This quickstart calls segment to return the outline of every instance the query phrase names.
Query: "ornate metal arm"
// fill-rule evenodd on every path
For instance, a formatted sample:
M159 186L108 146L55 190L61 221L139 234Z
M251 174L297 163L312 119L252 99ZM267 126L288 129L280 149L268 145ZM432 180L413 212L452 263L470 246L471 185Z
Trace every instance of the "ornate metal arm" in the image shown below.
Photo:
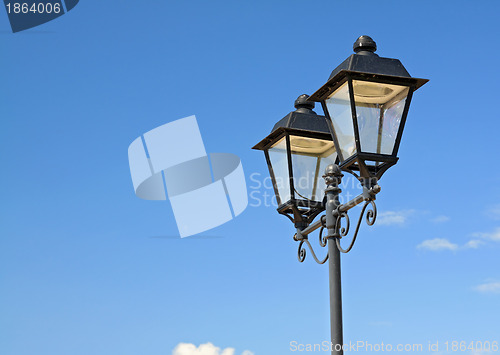
M377 215L377 210L375 202L376 194L381 190L375 178L365 179L359 179L363 186L363 192L350 201L343 205L338 204L338 196L341 191L339 187L343 175L337 166L332 166L324 176L327 186L325 193L331 203L326 205L326 211L327 215L322 215L319 220L302 229L297 228L297 232L294 236L294 240L300 241L298 251L298 261L303 262L306 257L306 250L304 243L308 246L315 261L320 264L324 264L328 259L328 253L323 260L318 259L311 244L308 239L308 235L320 227L319 238L319 243L321 247L326 247L329 238L335 238L335 242L339 251L343 253L348 253L353 247L357 237L362 220L366 213L366 221L369 226L375 223ZM340 244L340 239L348 235L350 228L350 219L348 213L349 210L364 202L364 204L360 213L356 228L350 244L347 249L343 249ZM323 232L326 227L328 230L327 236L323 236ZM342 220L345 220L345 226L342 226ZM331 224L326 226L329 219ZM328 219L328 215L332 217Z
M376 204L374 200L366 201L361 211L355 231L350 244L347 249L343 249L340 244L340 239L348 235L350 226L349 216L348 216L347 212L343 212L338 216L337 220L340 230L340 238L336 238L336 243L339 250L343 253L347 253L351 250L355 243L364 214L369 204L371 204L371 209L368 209L366 216L366 221L369 226L371 226L376 222L377 211ZM346 219L346 227L341 227L341 221L342 217Z

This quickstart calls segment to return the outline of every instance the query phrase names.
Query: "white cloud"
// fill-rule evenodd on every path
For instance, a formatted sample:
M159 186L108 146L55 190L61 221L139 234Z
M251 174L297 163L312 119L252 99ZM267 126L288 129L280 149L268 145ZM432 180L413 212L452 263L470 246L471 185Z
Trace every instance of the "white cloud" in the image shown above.
M498 220L500 220L500 205L496 205L487 211L487 214L492 218Z
M451 250L453 251L458 249L458 245L450 242L449 240L442 238L434 238L436 239L431 239L423 241L422 243L417 246L417 249L425 249L433 251L447 250Z
M408 217L414 213L416 211L412 210L404 210L400 211L387 211L380 213L379 214L377 218L377 224L380 225L402 225L406 223L408 219Z
M493 232L489 233L478 233L472 234L476 237L479 237L485 239L493 241L497 241L500 242L500 227L497 227Z
M473 249L477 249L480 245L484 244L484 242L480 240L474 239L475 240L471 240L464 245L464 248Z
M476 350L471 352L471 355L477 355L489 354L493 353L489 350Z
M469 241L462 246L451 242L447 239L443 238L436 238L423 241L421 244L417 245L417 249L425 249L433 251L448 250L455 251L461 249L461 250L466 249L478 249L480 246L485 244L484 240L473 239Z
M194 344L186 343L179 343L175 348L172 353L172 355L235 355L235 348L228 348L222 349L216 346L211 343L201 344L198 348ZM241 355L254 355L251 351L245 350Z
M430 220L435 223L442 223L450 221L450 217L443 215L439 215Z
M490 282L484 283L474 287L474 291L475 290L482 293L496 293L500 294L500 282L496 281L494 281Z

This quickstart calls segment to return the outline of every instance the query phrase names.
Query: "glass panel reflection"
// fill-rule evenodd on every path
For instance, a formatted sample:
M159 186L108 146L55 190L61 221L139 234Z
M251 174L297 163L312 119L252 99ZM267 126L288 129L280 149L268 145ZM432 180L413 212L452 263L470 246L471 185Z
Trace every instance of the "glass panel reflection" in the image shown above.
M279 200L276 202L280 205L290 200L291 199L290 190L290 186L288 168L288 163L286 149L286 141L284 136L283 138L273 145L268 151L269 156L272 168L274 173L275 181L279 196Z
M392 153L399 128L409 88L405 86L387 84L363 81L357 80L353 80L353 88L360 142L362 151L372 153L385 154L390 155Z
M328 112L332 121L336 136L337 137L344 160L346 160L356 152L355 139L350 102L350 98L347 81L340 87L325 101Z
M295 199L310 200L319 202L323 200L324 194L324 190L326 186L322 177L325 169L328 164L334 164L337 156L333 141L297 136L290 136L290 141L292 157L292 163Z

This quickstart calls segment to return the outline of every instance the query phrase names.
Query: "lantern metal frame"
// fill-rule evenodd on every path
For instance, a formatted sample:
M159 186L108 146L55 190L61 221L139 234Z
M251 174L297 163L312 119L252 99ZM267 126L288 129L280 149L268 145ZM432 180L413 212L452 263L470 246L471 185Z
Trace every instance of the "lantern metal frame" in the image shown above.
M301 95L295 102L296 111L291 112L287 115L275 125L271 133L260 142L252 148L264 151L278 206L277 211L288 218L294 223L296 227L304 228L312 222L317 215L325 210L324 201L316 201L305 199L296 198L295 181L293 171L292 151L290 140L290 136L294 136L332 141L331 130L331 121L324 116L316 114L313 110L315 104L307 101L309 95ZM290 199L286 201L282 201L277 184L277 180L269 153L269 148L284 138L286 145L287 164L290 193ZM319 179L322 173L317 170L315 174L315 179ZM337 156L334 162L338 162ZM314 184L316 187L317 180Z
M387 169L396 164L398 160L397 156L413 93L428 81L428 79L412 78L398 59L379 57L375 52L377 48L375 43L369 36L361 36L354 44L353 48L356 53L350 56L336 68L332 72L327 82L308 98L309 101L320 102L326 117L332 122L336 117L331 117L326 101L335 91L346 83L348 86L351 112L356 150L354 154L349 157L344 157L336 134L334 124L330 125L332 137L339 157L339 165L343 170L353 173L357 171L362 178L373 178L380 179ZM355 92L353 85L353 80L368 82L403 86L409 88L393 148L391 154L364 152L362 148L357 118ZM366 162L375 162L372 166Z
M309 100L320 102L322 106L325 116L331 121L333 120L326 105L326 99L339 88L347 82L349 93L350 107L354 133L356 152L349 157L344 157L333 125L328 125L331 129L331 133L339 158L340 167L344 170L352 172L357 170L361 177L375 177L379 180L387 169L396 164L398 160L397 156L412 97L415 90L423 84L421 79L371 74L342 70L335 77L331 79L320 89L309 98ZM391 154L386 154L367 152L362 151L357 117L356 106L353 84L353 80L369 82L404 86L408 88L408 92L406 99L393 149ZM372 161L376 164L371 166L365 162Z

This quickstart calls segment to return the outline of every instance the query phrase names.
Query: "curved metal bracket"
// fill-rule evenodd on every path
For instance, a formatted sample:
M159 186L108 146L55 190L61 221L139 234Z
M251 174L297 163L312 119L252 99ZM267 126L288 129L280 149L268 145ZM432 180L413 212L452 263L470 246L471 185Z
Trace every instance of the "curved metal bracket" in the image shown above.
M302 246L305 242L309 248L314 259L318 264L324 264L328 259L328 252L326 255L324 259L323 260L319 260L316 255L312 246L308 240L307 238L300 240L298 251L298 258L299 262L303 262L305 260L306 256L306 249Z
M344 168L343 171L348 173L352 175L357 179L359 179L359 175L355 173L355 172L348 168Z
M338 196L341 192L339 185L343 176L342 172L338 165L329 165L325 170L323 177L327 185L325 192L324 204L326 211L326 215L320 217L318 221L311 223L312 220L303 221L303 223L296 224L297 232L294 237L294 240L299 241L298 256L299 263L305 260L307 253L303 243L306 243L315 261L320 264L324 264L328 259L328 253L322 261L317 257L312 246L308 239L308 235L319 228L319 243L321 247L326 247L330 238L334 238L337 249L343 253L348 253L353 247L357 238L362 220L366 213L366 221L369 226L374 225L377 215L377 208L375 202L376 195L380 192L381 189L375 177L363 178L358 177L353 171L347 169L347 172L358 178L363 188L363 192L351 200L344 204L339 204L339 200ZM350 228L350 222L348 211L354 207L363 203L364 204L361 210L354 234L348 249L343 249L339 239L348 235ZM328 234L323 236L324 229L328 229ZM344 219L346 226L341 226ZM369 204L371 208L368 209Z
M336 239L336 243L339 250L343 253L348 253L353 247L356 240L363 217L367 209L368 205L371 205L371 209L368 209L366 216L366 222L370 227L375 223L377 215L377 209L375 201L371 200L365 202L360 214L354 235L350 244L347 249L343 249L340 244L340 239L348 235L350 227L350 221L347 212L341 212L337 218L337 225L340 230L340 238L337 238ZM341 222L342 218L346 218L346 227L341 227Z

